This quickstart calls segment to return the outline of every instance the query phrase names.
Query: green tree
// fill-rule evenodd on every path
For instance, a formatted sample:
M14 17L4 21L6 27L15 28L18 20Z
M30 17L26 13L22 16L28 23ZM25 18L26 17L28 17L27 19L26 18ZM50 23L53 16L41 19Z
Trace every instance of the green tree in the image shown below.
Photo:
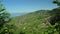
M3 0L0 0L0 34L5 34L4 28L3 28L5 24L9 21L9 17L10 15L3 6L2 1Z
M58 5L59 7L60 5L60 1L58 0L54 0L53 3Z
M48 31L50 31L51 30L52 32L49 32L49 34L54 34L54 33L58 34L56 32L54 32L55 29L56 29L57 32L60 34L60 1L59 0L54 0L53 3L57 4L58 8L55 8L50 11L50 16L51 16L50 21L49 21L51 25L51 26L48 27ZM51 28L49 29L49 27ZM54 33L52 33L53 31ZM53 29L53 28L55 28ZM57 24L57 25L56 25ZM52 26L52 27L51 26ZM51 30L52 29L52 30Z

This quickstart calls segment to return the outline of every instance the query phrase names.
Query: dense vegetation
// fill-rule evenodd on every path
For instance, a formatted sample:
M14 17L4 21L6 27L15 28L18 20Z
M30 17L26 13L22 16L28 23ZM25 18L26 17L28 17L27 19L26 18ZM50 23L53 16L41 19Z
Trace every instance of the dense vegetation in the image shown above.
M56 1L53 1L53 3L57 4L58 8L55 8L51 10L40 10L30 13L27 14L22 16L12 17L14 18L9 18L9 13L5 12L7 11L3 12L3 11L6 9L1 7L3 7L0 3L1 8L0 6L0 34L60 34L60 2L58 0L54 0ZM8 20L9 21L6 21L6 17ZM1 14L1 12L2 12L2 13ZM2 16L1 17L1 15L2 15Z
M11 15L5 10L7 9L3 7L2 0L0 0L0 34L12 34L13 32L9 30L14 29L12 28L13 26L7 24L10 20L9 16Z
M25 15L12 18L12 19L9 24L10 24L10 23L15 25L17 28L16 30L18 30L14 33L19 33L32 34L40 34L38 33L43 34L46 29L46 27L49 25L47 25L43 22L47 21L47 17L49 17L48 10L40 10L32 13L30 13Z

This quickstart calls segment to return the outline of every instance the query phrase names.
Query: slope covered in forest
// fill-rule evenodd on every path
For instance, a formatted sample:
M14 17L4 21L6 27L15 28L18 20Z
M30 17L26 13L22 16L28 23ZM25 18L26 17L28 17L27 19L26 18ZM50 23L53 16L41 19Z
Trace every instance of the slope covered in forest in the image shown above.
M22 16L18 16L11 19L10 24L11 24L15 25L17 29L16 29L15 33L17 34L23 32L21 33L32 34L43 34L46 29L47 29L47 26L44 22L48 19L45 19L49 17L49 10L40 10L38 11L37 11L30 13L27 14Z

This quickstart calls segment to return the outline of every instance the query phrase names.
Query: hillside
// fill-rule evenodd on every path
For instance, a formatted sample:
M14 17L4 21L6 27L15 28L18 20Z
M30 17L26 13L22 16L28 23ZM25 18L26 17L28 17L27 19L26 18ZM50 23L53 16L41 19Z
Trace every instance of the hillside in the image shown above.
M10 24L12 24L16 26L16 29L15 34L23 33L30 34L44 34L44 30L45 32L47 28L47 25L43 22L47 20L46 18L49 17L49 12L48 14L49 10L40 10L38 11L37 11L30 13L27 14L22 16L18 16L11 19Z

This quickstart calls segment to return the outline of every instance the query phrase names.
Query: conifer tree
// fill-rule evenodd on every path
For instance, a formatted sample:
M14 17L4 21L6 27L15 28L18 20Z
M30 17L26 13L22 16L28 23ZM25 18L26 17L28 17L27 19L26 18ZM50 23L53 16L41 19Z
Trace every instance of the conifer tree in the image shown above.
M0 0L0 26L2 26L7 22L10 15L3 6L2 1Z
M4 28L3 28L5 24L9 21L9 16L11 15L7 12L2 3L2 0L0 0L0 34L5 34ZM5 28L6 28L6 27L5 26Z

